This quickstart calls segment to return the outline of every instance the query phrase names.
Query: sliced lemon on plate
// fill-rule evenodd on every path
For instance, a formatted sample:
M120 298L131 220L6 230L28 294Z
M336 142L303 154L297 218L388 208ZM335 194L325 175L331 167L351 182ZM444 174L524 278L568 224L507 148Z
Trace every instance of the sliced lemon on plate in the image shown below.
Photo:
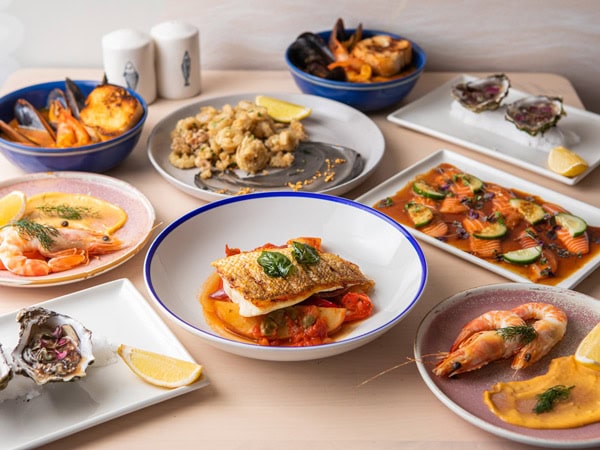
M575 359L580 363L593 368L600 370L600 323L598 323L584 338L580 343L575 353Z
M20 191L12 191L0 199L0 226L3 226L13 221L21 219L25 213L27 201L26 195Z
M277 121L287 123L291 122L293 120L301 120L307 117L311 114L312 110L311 108L291 103L286 101L271 97L262 95L258 95L255 99L255 103L260 106L265 107L270 117Z
M154 385L169 388L175 388L190 385L199 379L202 373L202 366L193 362L187 361L156 353L136 348L122 343L118 348L118 354L130 369L134 373L143 380Z
M574 177L582 173L589 168L588 164L581 156L569 149L561 146L552 149L549 154L547 162L550 169L558 174L569 177Z

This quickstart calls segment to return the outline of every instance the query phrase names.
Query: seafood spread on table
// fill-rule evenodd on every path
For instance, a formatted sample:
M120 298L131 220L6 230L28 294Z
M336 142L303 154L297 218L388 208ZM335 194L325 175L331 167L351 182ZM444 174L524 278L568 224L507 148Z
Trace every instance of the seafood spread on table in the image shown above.
M186 299L216 334L234 343L293 351L298 347L333 345L347 338L346 331L358 327L374 314L382 313L372 294L377 288L378 273L362 273L360 261L327 251L326 237L295 237L282 244L265 243L242 250L225 245L225 255L212 259L210 278L198 281L196 294ZM553 287L600 255L600 223L570 212L568 203L559 205L517 187L491 182L444 162L411 180L394 194L368 206L397 222L524 277L534 286ZM233 196L265 191L292 190L301 197L356 178L366 164L361 153L333 142L311 142L310 108L265 95L231 104L204 106L177 121L169 133L168 161L175 169L194 172L194 184L204 189ZM483 368L503 363L521 374L533 365L548 368L541 376L498 381L481 392L481 401L494 416L509 424L532 429L571 429L599 423L597 385L600 379L599 361L584 362L578 353L548 357L569 334L572 318L558 305L535 300L504 309L491 309L467 321L452 341L443 343L429 372L448 383L454 378L467 379ZM3 196L0 227L0 270L22 281L77 270L134 244L119 237L118 233L134 219L121 205L87 192L44 191L29 195L17 189ZM500 73L455 84L448 93L453 100L449 114L471 127L506 136L536 152L547 152L549 168L564 176L577 177L590 166L571 149L586 137L560 127L568 120L561 96L535 94L505 104L512 83L506 74ZM145 106L126 88L102 82L85 95L73 80L65 78L65 89L53 89L41 109L22 97L15 102L11 120L0 120L0 138L20 145L52 149L70 149L117 139L141 121ZM102 344L92 342L92 332L73 317L33 305L15 313L20 327L17 346L9 354L0 342L0 390L8 390L20 374L39 386L83 379L98 358L93 354ZM289 57L299 69L321 78L360 85L401 79L415 71L411 41L382 33L364 37L362 23L350 33L340 18L326 36L308 31L299 35L290 46ZM136 372L143 364L132 362L131 348L111 347L112 354L121 356L135 373L148 382L148 372ZM181 387L198 381L202 367L192 362L194 373ZM242 231L228 242L245 247ZM278 224L265 223L263 227L277 229Z

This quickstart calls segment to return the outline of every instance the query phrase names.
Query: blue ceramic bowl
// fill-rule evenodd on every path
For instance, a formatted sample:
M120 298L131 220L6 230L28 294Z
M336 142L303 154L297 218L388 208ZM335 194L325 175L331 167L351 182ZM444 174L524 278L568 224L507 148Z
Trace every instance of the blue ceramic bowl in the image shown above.
M69 148L58 148L36 147L20 144L0 138L0 151L10 162L27 172L52 171L70 171L105 172L121 163L133 150L140 137L148 112L147 104L139 94L129 90L128 92L140 102L143 108L142 116L136 125L125 133L113 139L84 146ZM29 86L10 93L0 99L0 118L8 123L14 116L14 105L19 98L27 99L35 108L44 108L50 91L56 88L65 89L65 81L55 81ZM90 91L100 83L96 81L73 80L87 97Z
M426 55L423 49L411 40L412 47L412 58L415 70L407 75L390 81L373 83L358 83L329 80L307 73L293 64L289 55L290 47L286 50L285 59L292 76L296 84L303 93L321 96L345 103L364 112L380 110L398 104L410 93L423 71L426 63ZM391 33L374 30L363 30L363 37L367 38L376 35L385 34L397 39L408 39L401 36ZM315 33L323 38L325 42L328 42L331 31ZM356 29L346 29L347 34L353 33Z

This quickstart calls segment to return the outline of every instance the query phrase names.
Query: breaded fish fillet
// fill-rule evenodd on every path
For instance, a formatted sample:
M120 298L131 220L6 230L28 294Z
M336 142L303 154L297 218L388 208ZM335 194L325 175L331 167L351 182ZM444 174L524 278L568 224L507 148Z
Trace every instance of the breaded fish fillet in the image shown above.
M318 263L311 265L299 265L292 255L292 245L285 248L268 249L283 254L291 261L295 268L291 273L284 277L272 277L266 274L264 269L257 261L263 250L250 251L229 256L212 262L223 282L224 289L232 301L239 304L239 313L243 316L253 316L265 314L272 311L299 303L316 293L358 286L367 292L375 283L366 277L356 264L347 261L334 254L319 251L320 258Z

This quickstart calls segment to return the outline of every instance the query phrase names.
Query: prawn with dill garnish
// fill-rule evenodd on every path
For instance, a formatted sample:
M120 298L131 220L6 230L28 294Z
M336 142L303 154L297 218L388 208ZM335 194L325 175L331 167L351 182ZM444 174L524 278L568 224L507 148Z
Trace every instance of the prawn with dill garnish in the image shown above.
M123 243L118 239L105 234L70 228L56 228L40 224L25 218L6 225L0 229L0 269L4 269L21 276L42 276L50 273L64 271L88 263L90 256L111 253L124 247Z

